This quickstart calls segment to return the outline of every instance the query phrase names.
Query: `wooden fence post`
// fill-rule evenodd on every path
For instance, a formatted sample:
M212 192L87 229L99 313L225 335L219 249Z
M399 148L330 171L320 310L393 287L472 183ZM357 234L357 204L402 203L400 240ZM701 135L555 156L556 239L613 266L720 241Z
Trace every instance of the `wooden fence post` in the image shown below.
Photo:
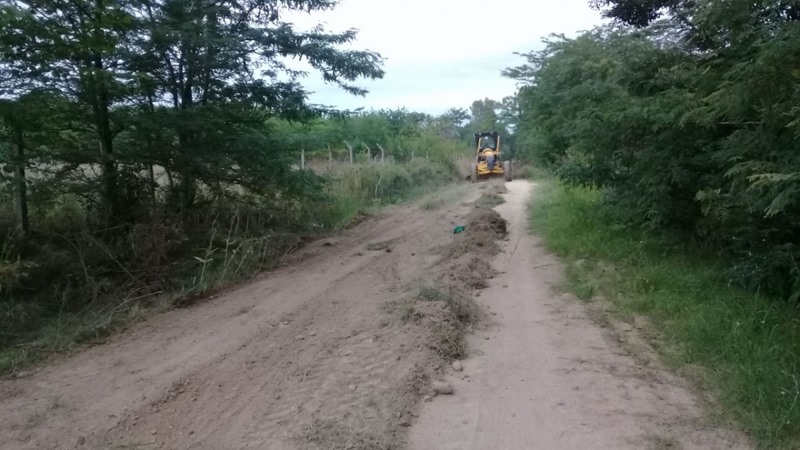
M305 153L304 149L301 149L301 162L300 167L301 165L301 170L305 170Z
M346 141L344 141L344 142L347 147L349 151L349 157L350 165L352 165L354 164L354 160L353 149L351 145Z
M371 155L371 151L369 147L368 147L366 143L362 143L362 144L365 148L366 155L367 157L367 161L371 163L372 161Z
M381 163L383 164L385 161L385 151L383 147L379 144L376 144L376 146L380 149L381 153Z

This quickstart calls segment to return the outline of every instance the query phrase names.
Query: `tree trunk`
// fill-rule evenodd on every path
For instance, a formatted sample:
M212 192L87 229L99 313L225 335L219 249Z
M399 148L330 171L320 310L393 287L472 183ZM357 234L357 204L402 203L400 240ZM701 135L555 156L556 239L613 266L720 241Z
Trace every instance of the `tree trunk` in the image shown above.
M109 110L110 104L102 55L96 52L92 57L93 74L91 78L93 85L94 94L93 103L100 150L100 159L103 175L103 196L107 205L111 222L118 222L121 217L121 208L118 195L118 174L113 152L113 135L111 131ZM101 0L96 0L95 7L97 15L94 34L98 41L101 37L104 5Z
M158 187L155 176L153 163L152 162L148 164L148 169L151 187L151 196L153 204L157 204L157 193ZM147 139L147 147L148 153L147 157L152 161L154 157L153 144L154 138L150 131L148 132ZM148 94L148 110L150 117L151 121L155 112L153 96L152 94Z
M181 175L181 184L180 188L182 208L187 213L192 207L196 199L196 174L192 162L192 148L197 139L190 126L187 127L185 116L179 124L179 141L180 163L179 171ZM183 41L181 48L182 59L185 59L185 74L181 96L181 114L187 114L194 109L194 99L193 92L195 68L193 64L192 52L188 43Z
M157 204L157 185L154 170L153 164L148 164L148 173L150 181L151 189L151 197L153 204Z
M164 167L165 173L167 177L168 183L169 192L172 193L175 187L174 182L174 180L171 172L168 167Z
M184 212L188 212L194 204L196 196L196 178L190 157L190 150L189 152L190 142L189 133L185 130L179 131L179 153L180 151L178 172L180 175L180 183L179 188L181 208ZM178 125L182 127L185 125Z
M15 144L16 150L14 157L16 166L15 177L17 194L18 228L20 233L24 238L29 232L29 219L27 197L27 189L25 167L25 151L22 131L18 131Z

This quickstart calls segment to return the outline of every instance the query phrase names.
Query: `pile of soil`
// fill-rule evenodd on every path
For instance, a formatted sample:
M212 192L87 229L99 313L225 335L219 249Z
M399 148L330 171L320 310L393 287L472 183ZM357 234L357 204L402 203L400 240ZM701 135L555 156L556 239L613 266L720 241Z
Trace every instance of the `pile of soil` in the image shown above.
M449 265L447 270L440 276L439 281L449 286L459 286L471 289L485 289L488 285L488 281L496 276L497 272L492 268L487 259L474 255L466 255L455 260Z
M490 233L493 239L501 239L506 237L508 233L507 227L508 225L507 221L498 214L495 210L489 209L476 209L469 214L466 219L466 229L468 234L473 234L486 232Z
M489 279L493 279L496 274L490 263L494 255L501 251L497 241L507 236L507 222L495 210L480 208L472 211L465 217L465 232L454 236L454 240L438 249L441 257L432 276L433 288L425 288L426 295L419 295L410 301L407 317L431 332L430 346L439 357L447 361L464 357L466 353L465 330L480 318L480 310L473 300L473 291L487 288Z
M496 255L501 251L496 241L505 238L507 234L507 222L494 209L474 209L466 218L465 232L459 235L450 243L440 248L442 256L441 262L455 260L466 254L474 253L484 258Z

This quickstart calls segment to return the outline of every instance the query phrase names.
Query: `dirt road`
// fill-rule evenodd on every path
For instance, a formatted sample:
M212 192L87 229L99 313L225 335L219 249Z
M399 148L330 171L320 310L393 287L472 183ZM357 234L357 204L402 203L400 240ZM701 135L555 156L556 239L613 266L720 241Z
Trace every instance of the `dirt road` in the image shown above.
M463 372L452 371L431 349L432 329L416 322L397 312L396 301L409 298L431 280L444 262L438 247L453 240L453 225L462 223L480 189L464 185L443 195L441 208L428 209L413 205L395 208L334 238L313 243L282 268L194 307L168 312L136 326L102 345L53 361L28 377L0 380L0 449L142 448L199 449L257 448L262 449L365 449L408 447L414 449L565 449L636 448L681 442L685 448L746 448L738 436L700 426L697 403L680 381L653 367L642 368L616 344L611 335L589 320L583 306L570 298L552 293L559 276L558 266L526 231L526 201L534 185L523 181L508 183L507 203L496 208L511 224L510 238L492 263L500 272L477 299L487 315L470 339ZM456 395L435 397L428 403L421 402L432 381L443 378L453 383Z
M448 379L454 387L456 395L439 397L424 406L417 425L412 429L409 448L413 450L444 449L737 449L748 448L740 435L703 426L697 402L681 380L669 375L654 363L646 367L621 348L619 338L590 319L585 306L571 296L557 294L561 274L557 261L542 248L538 239L530 233L526 206L529 196L535 193L535 184L516 181L507 185L506 203L495 208L509 221L510 237L493 266L502 273L476 300L493 320L488 328L469 337L470 357L463 362L463 372L452 373Z

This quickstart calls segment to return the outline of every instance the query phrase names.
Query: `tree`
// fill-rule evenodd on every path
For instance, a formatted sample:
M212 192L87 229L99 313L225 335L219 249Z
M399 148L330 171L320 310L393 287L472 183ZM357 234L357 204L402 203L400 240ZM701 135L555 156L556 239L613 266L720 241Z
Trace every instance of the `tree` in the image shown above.
M500 103L494 100L486 98L482 100L477 100L473 102L470 109L471 115L470 127L474 132L483 131L503 131L499 120L498 113L501 107Z
M113 142L116 133L111 116L112 105L124 97L121 80L123 75L119 63L118 46L132 29L133 19L125 10L125 4L115 0L25 0L3 6L0 10L0 25L4 30L0 43L0 58L5 76L17 80L11 88L12 93L28 91L32 88L45 86L87 107L87 114L96 134L99 149L96 160L103 168L104 198L111 220L120 220L120 209L117 173Z
M172 111L166 116L177 137L174 153L163 159L165 165L181 175L181 202L184 209L191 207L195 200L196 183L214 178L223 152L225 164L240 164L242 159L255 160L237 150L252 151L234 142L240 137L245 139L270 116L304 121L319 113L306 105L306 93L296 80L302 74L289 70L282 59L289 57L304 59L314 68L321 71L325 80L359 96L366 92L351 83L358 79L383 77L380 55L367 51L338 50L336 46L352 42L356 35L354 30L338 33L326 33L321 27L309 32L299 32L279 20L284 10L316 11L333 7L335 3L327 0L265 0L231 1L142 0L133 13L141 25L134 44L136 56L132 58L131 69L144 74L157 104L169 105ZM274 153L271 158L260 158L258 166L267 178L273 178L289 160ZM208 135L209 130L217 130L222 118L233 126L233 133L221 140Z
M623 23L638 27L644 27L650 24L660 17L666 12L675 12L678 8L683 8L695 3L695 0L591 0L591 5L597 9L603 9L605 17L613 18Z
M445 138L463 141L466 137L465 127L470 118L470 114L466 109L460 108L451 108L441 115L432 120L430 125L435 134Z

